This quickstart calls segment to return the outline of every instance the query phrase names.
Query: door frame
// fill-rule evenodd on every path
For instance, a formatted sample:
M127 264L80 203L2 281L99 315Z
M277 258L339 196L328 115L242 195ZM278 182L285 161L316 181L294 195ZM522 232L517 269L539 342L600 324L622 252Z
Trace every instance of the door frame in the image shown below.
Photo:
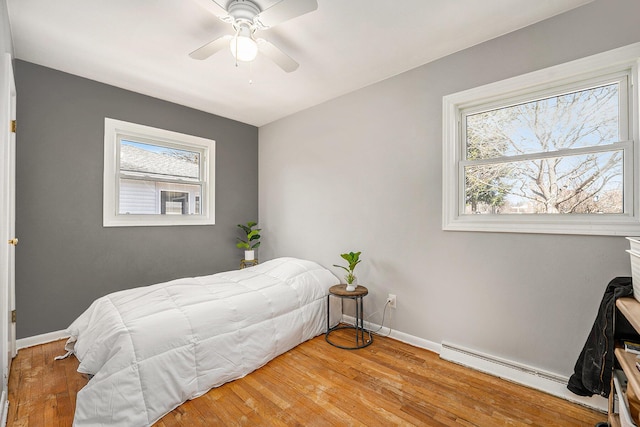
M15 132L11 129L10 124L16 117L16 91L13 70L12 56L6 52L2 66L0 93L0 237L0 346L2 352L0 358L2 362L0 386L0 426L5 425L8 409L8 380L12 358L16 356L15 325L11 318L11 314L15 307L15 246L8 242L15 237Z
M15 216L16 199L15 195L16 189L16 132L15 129L8 131L10 157L9 158L9 216L8 220L9 224L9 233L12 239L16 239ZM16 119L16 111L17 97L13 67L13 63L11 55L7 55L8 91L9 89L9 121L15 123ZM8 292L9 296L8 300L10 305L10 313L16 310L15 287L15 268L16 245L10 245L9 250L9 287ZM16 338L16 322L9 320L9 350L11 359L17 355Z

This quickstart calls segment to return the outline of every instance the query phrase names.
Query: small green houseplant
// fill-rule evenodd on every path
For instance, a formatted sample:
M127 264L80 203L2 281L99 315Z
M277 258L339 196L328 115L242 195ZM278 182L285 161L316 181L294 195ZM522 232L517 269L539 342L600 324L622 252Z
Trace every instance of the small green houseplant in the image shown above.
M356 289L356 285L354 282L356 278L354 271L357 265L361 260L359 259L361 252L352 252L346 253L339 255L348 262L348 267L337 265L333 266L341 268L347 272L345 279L347 283L346 291L353 291Z
M237 225L243 232L245 236L245 239L238 237L236 246L241 249L245 249L245 260L255 260L255 254L254 250L260 246L260 234L261 229L253 228L258 224L253 221L249 221L246 225L242 224Z

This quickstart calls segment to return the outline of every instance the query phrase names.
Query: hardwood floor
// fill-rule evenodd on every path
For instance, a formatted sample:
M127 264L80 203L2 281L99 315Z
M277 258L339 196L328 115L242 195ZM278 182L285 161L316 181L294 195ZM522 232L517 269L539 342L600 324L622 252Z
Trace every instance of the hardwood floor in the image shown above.
M341 350L326 343L323 336L319 336L282 355L246 377L212 390L205 395L182 405L156 423L156 427L191 426L383 426L396 425L411 426L593 426L598 422L606 421L606 415L540 392L462 367L440 359L437 354L387 338L376 336L371 346L355 351ZM71 426L77 391L87 382L76 370L78 363L74 357L59 361L52 360L63 353L64 340L20 350L12 365L9 381L9 405L8 427L29 426Z

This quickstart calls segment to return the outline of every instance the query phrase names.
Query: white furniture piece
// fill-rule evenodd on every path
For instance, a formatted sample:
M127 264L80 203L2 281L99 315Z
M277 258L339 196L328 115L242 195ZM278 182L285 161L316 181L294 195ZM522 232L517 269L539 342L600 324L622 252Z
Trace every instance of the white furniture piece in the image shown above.
M627 389L632 388L636 396L640 396L640 372L636 366L636 355L625 351L624 348L616 346L615 351L615 356L627 379ZM616 306L621 314L625 317L637 332L640 333L640 302L633 297L625 297L616 299ZM619 427L623 425L620 414L614 411L614 404L616 397L616 390L612 379L611 391L609 395L608 422L611 427ZM620 405L624 404L623 396L618 396L618 401Z

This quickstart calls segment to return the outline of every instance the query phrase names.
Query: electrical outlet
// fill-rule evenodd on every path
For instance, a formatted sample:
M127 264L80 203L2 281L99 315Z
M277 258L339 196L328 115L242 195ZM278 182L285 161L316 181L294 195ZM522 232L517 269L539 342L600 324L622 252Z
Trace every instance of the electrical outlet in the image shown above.
M392 294L389 294L387 300L388 303L390 308L396 308L396 295Z

